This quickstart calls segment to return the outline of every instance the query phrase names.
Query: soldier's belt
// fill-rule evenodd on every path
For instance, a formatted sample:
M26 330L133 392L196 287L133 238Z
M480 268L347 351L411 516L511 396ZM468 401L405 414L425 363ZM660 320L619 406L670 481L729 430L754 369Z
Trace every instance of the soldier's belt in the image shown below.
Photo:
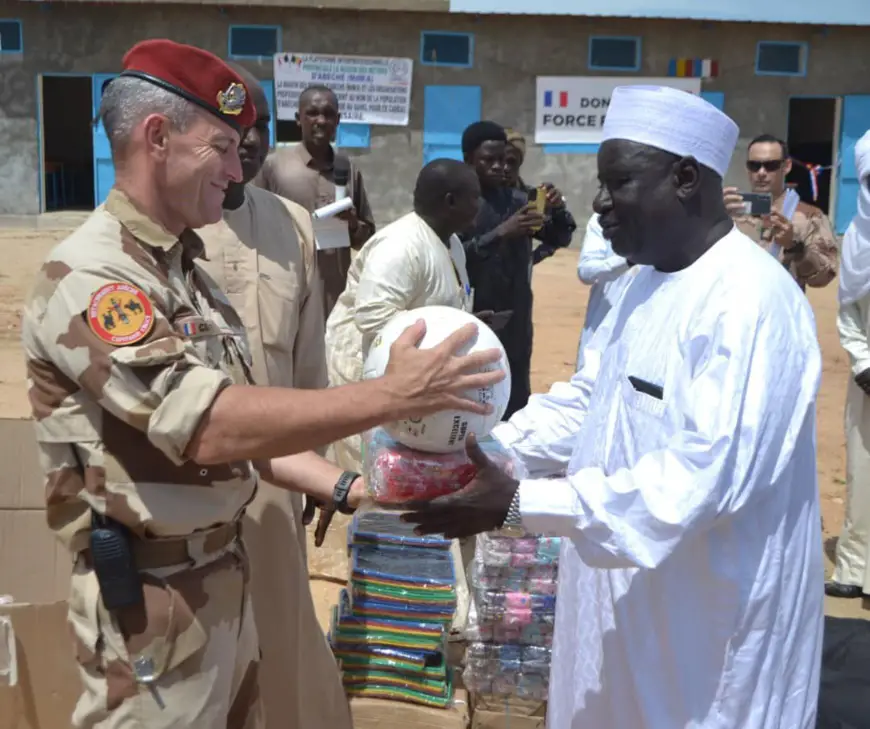
M134 538L131 544L137 569L143 571L160 569L188 564L194 566L209 561L209 557L226 550L237 540L241 532L241 522L234 522L183 537L143 540ZM85 549L80 553L87 568L92 568L90 549Z

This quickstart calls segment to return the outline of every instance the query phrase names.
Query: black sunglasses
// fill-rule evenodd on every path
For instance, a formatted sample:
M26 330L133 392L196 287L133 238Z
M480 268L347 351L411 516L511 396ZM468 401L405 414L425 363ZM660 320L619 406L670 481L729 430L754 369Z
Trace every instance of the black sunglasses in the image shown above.
M775 172L780 170L785 160L776 160L760 161L750 160L746 162L747 169L751 172L758 172L763 168L768 172Z

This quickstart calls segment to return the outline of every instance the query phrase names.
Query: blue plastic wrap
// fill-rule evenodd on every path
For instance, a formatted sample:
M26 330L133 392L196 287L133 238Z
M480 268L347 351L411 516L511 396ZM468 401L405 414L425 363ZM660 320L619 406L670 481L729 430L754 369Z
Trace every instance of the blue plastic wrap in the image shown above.
M356 514L348 530L349 546L366 544L375 545L448 550L450 546L450 540L438 535L420 536L414 534L415 525L402 521L400 513L380 511L369 511Z

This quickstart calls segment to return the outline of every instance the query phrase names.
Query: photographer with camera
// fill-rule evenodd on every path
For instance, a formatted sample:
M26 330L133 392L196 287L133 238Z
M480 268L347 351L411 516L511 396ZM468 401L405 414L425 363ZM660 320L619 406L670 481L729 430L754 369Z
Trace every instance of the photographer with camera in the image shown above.
M753 195L742 194L736 187L724 187L724 204L740 230L774 255L786 267L803 291L808 286L820 288L826 286L836 276L837 260L837 247L833 230L828 218L819 208L798 200L795 207L788 211L787 197L797 194L786 189L785 179L793 167L786 142L768 134L763 134L752 140L749 145L746 166Z

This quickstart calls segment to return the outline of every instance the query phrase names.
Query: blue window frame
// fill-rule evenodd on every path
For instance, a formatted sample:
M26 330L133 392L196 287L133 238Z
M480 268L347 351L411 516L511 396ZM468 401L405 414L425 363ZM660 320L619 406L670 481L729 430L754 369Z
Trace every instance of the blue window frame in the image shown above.
M588 66L590 70L638 72L641 67L641 49L642 43L640 37L626 37L592 36L589 40L589 51Z
M0 53L23 53L23 30L21 21L14 19L0 19Z
M759 41L757 45L755 71L756 75L765 76L806 76L808 55L809 49L806 42Z
M238 58L257 59L270 58L281 50L281 37L282 31L281 26L265 25L233 25L229 27L228 40L228 53L231 58Z
M471 68L473 64L474 34L442 31L423 31L421 35L420 52L420 61L421 65L461 68Z

